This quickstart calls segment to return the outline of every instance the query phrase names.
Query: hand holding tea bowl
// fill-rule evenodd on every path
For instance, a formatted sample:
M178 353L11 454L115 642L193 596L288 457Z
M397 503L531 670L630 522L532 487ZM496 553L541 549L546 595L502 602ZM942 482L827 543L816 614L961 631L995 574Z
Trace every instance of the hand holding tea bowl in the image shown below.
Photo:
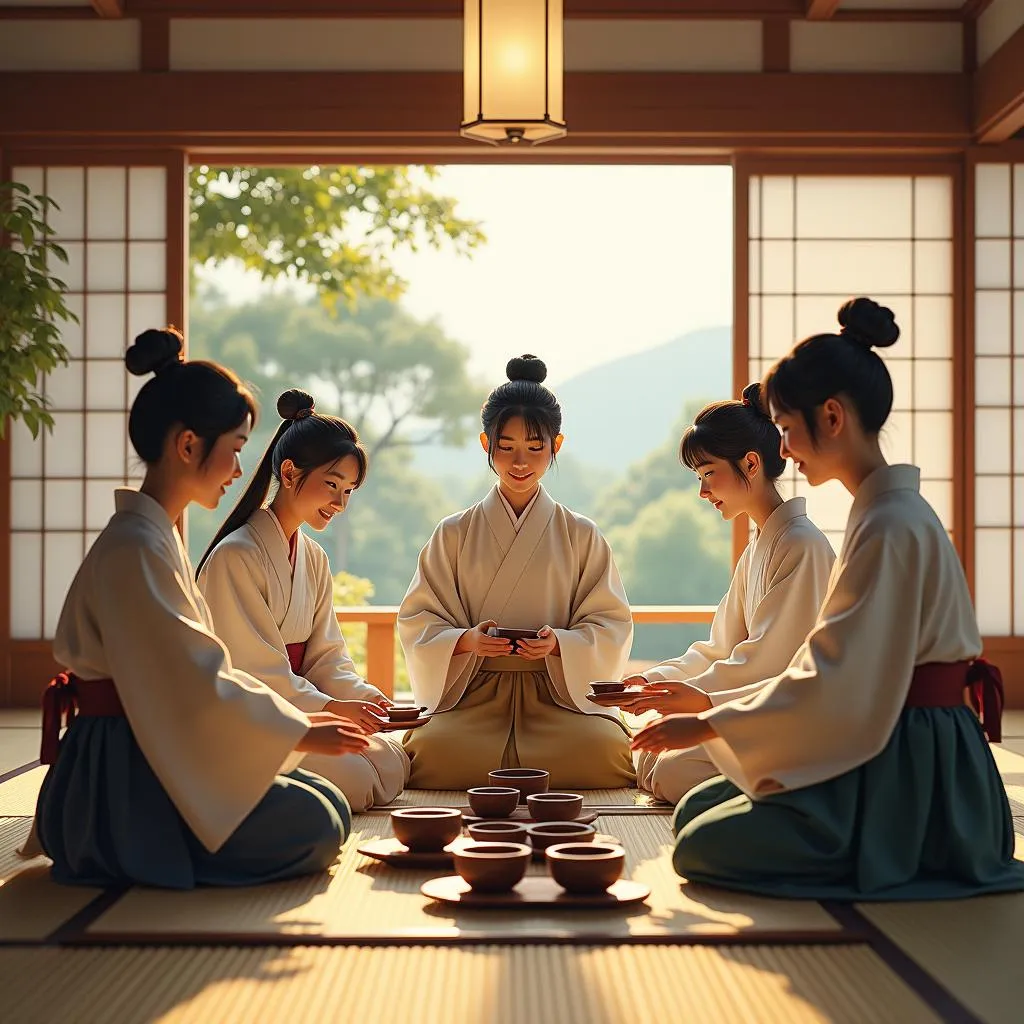
M427 708L421 706L405 704L393 704L385 708L390 723L404 723L416 721Z
M439 852L460 835L462 826L462 813L456 808L437 808L413 807L399 809L391 812L390 816L395 837L412 852Z
M567 821L565 822L545 822L528 826L526 830L531 846L537 851L542 851L554 845L569 843L590 843L594 841L597 832L593 825Z
M545 792L527 795L526 801L530 814L537 822L554 821L573 821L581 814L583 806L583 796L578 794Z
M593 894L605 891L620 878L624 870L625 850L619 845L608 843L565 843L549 846L545 852L549 871L555 882L572 894Z
M474 891L494 893L509 891L522 880L532 859L532 849L524 844L497 842L475 842L454 847L452 853L456 871L470 886Z
M471 838L478 842L488 842L511 843L529 845L529 837L526 824L515 821L490 820L473 823L468 826L468 831Z
M521 795L519 789L513 786L496 786L470 788L467 793L470 806L474 814L481 817L503 818L513 813L520 800Z
M546 770L527 768L496 769L488 774L489 785L495 787L510 787L518 789L520 794L519 803L524 804L529 795L548 791L550 775Z

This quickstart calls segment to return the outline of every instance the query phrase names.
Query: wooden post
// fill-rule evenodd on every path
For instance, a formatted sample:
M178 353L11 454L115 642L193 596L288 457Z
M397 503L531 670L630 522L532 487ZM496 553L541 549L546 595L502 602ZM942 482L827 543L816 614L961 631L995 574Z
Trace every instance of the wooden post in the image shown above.
M394 626L392 622L376 622L367 623L367 679L391 699L394 695L395 660L394 655Z

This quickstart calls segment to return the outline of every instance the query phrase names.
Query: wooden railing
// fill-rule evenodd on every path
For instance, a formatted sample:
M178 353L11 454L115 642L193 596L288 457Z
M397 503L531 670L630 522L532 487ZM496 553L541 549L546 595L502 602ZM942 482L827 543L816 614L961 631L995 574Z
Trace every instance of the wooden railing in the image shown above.
M366 653L367 661L366 676L388 696L394 696L395 674L395 626L398 610L397 606L336 607L338 623L364 623L367 627ZM633 624L711 623L716 606L652 606L632 606Z

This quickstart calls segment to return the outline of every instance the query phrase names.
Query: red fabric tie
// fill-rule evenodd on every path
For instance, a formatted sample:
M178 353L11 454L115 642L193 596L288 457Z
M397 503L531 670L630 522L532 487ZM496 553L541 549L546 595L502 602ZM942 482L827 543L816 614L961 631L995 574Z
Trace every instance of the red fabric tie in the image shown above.
M308 640L307 642L287 644L286 649L291 669L296 675L301 675Z
M124 717L125 713L112 679L82 680L67 672L61 672L51 681L44 693L42 702L43 714L40 758L41 764L55 764L59 753L61 727L69 726L78 715L93 717Z
M979 716L984 730L991 742L1001 742L1001 719L1004 702L1004 692L1001 674L997 668L982 657L974 660L951 663L932 663L916 666L905 703L905 707L956 707L964 705L966 696L971 706Z

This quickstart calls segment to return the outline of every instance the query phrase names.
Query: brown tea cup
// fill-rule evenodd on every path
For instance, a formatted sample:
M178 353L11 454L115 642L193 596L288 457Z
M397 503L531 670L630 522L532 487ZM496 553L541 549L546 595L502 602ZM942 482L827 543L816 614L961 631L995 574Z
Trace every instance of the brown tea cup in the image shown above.
M571 894L591 894L605 891L622 876L626 854L622 846L608 843L564 843L549 846L546 851L546 858L550 874L556 882Z
M518 789L510 786L490 786L468 789L467 794L470 806L474 814L481 817L506 817L512 813L520 801L520 793Z
M518 822L510 821L483 821L468 825L468 830L470 837L477 842L495 842L520 844L529 845L529 838L526 825Z
M621 681L598 681L590 683L591 692L595 695L602 695L615 694L624 692L626 688L626 684Z
M525 768L498 769L489 773L488 777L490 785L501 787L510 787L518 789L520 794L518 804L524 804L528 795L548 791L550 775L546 770Z
M412 807L392 811L390 816L395 837L412 852L438 852L460 835L462 824L462 813L456 808L436 808Z
M540 851L554 845L570 843L591 843L595 840L596 830L593 825L576 822L548 822L528 826L526 830L530 841L534 849Z
M532 857L532 852L529 846L522 844L499 842L480 842L453 847L452 854L456 872L477 892L504 892L512 889L524 876Z
M385 708L390 722L395 723L411 722L417 720L426 708L414 705L396 705Z
M546 792L528 795L526 801L531 815L537 822L554 821L571 821L576 819L582 811L583 805L583 796L578 794Z
M496 627L490 627L487 632L489 636L505 639L511 641L514 645L516 641L523 639L538 639L538 631L527 629Z

